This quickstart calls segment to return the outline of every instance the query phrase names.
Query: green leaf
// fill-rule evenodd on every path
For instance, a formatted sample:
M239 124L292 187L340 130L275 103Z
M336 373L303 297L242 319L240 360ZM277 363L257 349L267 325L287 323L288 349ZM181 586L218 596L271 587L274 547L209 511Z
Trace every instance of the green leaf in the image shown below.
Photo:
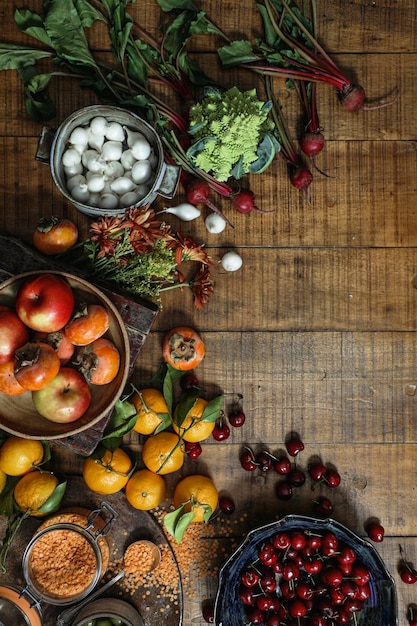
M167 531L174 537L175 532L175 528L177 524L178 520L182 515L186 504L183 504L173 511L166 514L164 518L164 525Z
M104 431L101 441L105 448L113 451L119 446L125 435L133 429L137 419L136 409L132 403L125 399L126 400L118 400L115 405L110 419Z
M73 0L44 0L44 7L46 14L44 21L45 29L50 39L52 46L61 60L78 68L91 68L98 72L98 67L89 49L88 43L83 29L83 25Z
M55 106L49 96L48 88L52 74L36 74L28 78L28 67L19 72L25 84L24 94L25 108L27 112L34 121L46 121L55 117L56 113Z
M269 166L273 160L275 156L276 152L276 142L270 134L266 133L263 137L258 147L257 152L258 157L256 161L252 162L249 167L250 173L259 174L265 171Z
M187 392L182 394L179 402L176 409L175 414L175 424L179 427L181 427L184 421L192 411L199 397L199 390Z
M194 157L198 155L204 149L207 142L212 141L217 142L217 138L213 136L205 136L207 137L203 137L199 140L191 145L188 149L186 153L188 158L189 157Z
M173 379L171 375L170 370L167 368L166 374L163 381L163 386L162 391L170 413L172 414L174 398L174 390Z
M162 421L161 422L156 428L153 434L156 434L162 431L167 429L172 423L172 419L171 415L167 413L168 414L159 414L159 418L160 417Z
M238 180L243 177L246 173L245 169L243 167L243 155L239 160L234 166L231 171L231 176L232 176L237 180Z
M164 12L168 12L174 10L189 10L198 11L197 6L190 0L157 0L159 6Z
M45 30L42 16L29 10L21 9L16 9L14 16L16 24L21 31L34 38L51 47L51 42L48 35Z
M202 414L201 421L206 422L215 422L219 415L224 403L224 395L219 395L221 396L217 396L208 402Z
M188 527L193 521L195 517L195 513L192 511L184 514L179 518L175 527L174 538L176 539L177 543L181 543L185 532Z
M76 9L83 27L91 27L95 21L101 21L105 22L105 18L100 10L94 8L88 0L74 0L74 5Z
M217 51L221 62L224 67L229 67L243 63L247 63L259 61L258 56L253 52L252 44L247 40L235 40L229 44L218 49Z
M206 504L200 504L200 506L202 506L204 510L203 517L204 523L208 523L211 517L213 512L211 506L210 506Z
M13 496L14 489L16 484L20 481L21 476L14 477L8 476L5 487L0 495L0 515L9 517L10 518L17 509Z
M54 56L50 51L43 51L32 48L24 47L12 44L0 43L0 70L18 70L35 65L37 60Z
M65 480L58 484L51 495L41 507L36 512L45 514L54 512L59 509L66 490L67 485L67 481Z
M202 86L206 85L208 82L212 82L212 79L205 73L197 62L193 59L191 59L185 52L179 54L177 60L179 68L186 74L193 85Z

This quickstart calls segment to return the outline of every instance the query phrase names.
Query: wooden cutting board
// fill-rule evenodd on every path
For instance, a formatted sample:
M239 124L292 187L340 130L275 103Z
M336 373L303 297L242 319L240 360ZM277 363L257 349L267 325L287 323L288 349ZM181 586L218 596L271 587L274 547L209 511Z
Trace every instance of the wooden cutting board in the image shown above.
M136 298L130 294L123 293L112 286L102 284L94 278L87 277L82 273L69 266L58 262L54 259L46 257L14 237L4 234L0 234L0 282L14 275L30 271L43 270L54 270L69 271L73 274L83 277L98 286L115 305L125 325L130 343L130 371L132 372L136 360L159 311L158 307L152 303ZM110 418L111 413L93 427L76 435L53 441L56 444L68 448L81 455L88 456L92 453L97 445Z

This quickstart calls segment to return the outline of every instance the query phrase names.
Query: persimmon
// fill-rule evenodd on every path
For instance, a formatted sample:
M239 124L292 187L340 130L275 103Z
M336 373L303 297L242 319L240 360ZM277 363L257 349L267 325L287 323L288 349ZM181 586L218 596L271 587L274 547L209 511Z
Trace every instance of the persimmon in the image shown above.
M0 391L6 395L15 396L20 395L28 391L23 387L20 384L17 380L14 372L15 362L16 361L12 360L5 363L0 363Z
M67 219L56 216L46 217L40 218L36 229L33 234L33 243L36 249L46 255L53 255L62 253L68 250L74 246L78 239L78 228L73 222Z
M33 339L35 341L44 341L53 347L59 358L62 366L63 365L67 364L73 355L75 350L75 346L69 340L63 331L57 331L52 333L40 332L34 334Z
M79 370L85 377L88 381L95 385L104 385L110 383L116 376L119 370L120 364L120 354L116 346L111 340L102 337L89 344L81 348L78 352L74 363Z
M54 379L58 373L60 368L60 360L54 349L48 344L44 342L28 342L16 351L16 359L14 372L17 382L23 387L28 390L35 391L41 389Z
M104 334L109 329L110 321L109 314L104 306L97 304L82 304L77 310L72 318L65 327L64 331L70 342L77 346L84 346L93 342Z
M171 329L164 337L162 347L163 356L166 362L174 368L178 370L190 370L195 368L202 360L205 354L205 346L203 341L197 331L189 327L182 326Z

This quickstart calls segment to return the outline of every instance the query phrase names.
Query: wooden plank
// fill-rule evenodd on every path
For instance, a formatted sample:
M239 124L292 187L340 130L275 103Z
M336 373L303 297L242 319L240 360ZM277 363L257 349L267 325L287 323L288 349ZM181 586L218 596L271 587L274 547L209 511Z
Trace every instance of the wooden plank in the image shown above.
M236 273L222 271L219 261L226 249L209 249L215 264L213 271L215 290L207 306L195 316L195 324L203 330L238 332L243 331L325 331L329 330L362 331L415 331L417 326L417 295L415 284L417 269L417 253L415 248L329 248L248 248L241 246L236 249L243 258L243 268ZM184 321L184 308L189 312L193 306L190 292L164 294L162 310L158 328L167 329Z
M279 156L265 175L251 178L251 186L262 209L274 209L274 213L265 215L256 214L242 215L237 213L229 201L213 194L213 199L233 221L234 229L228 228L219 235L208 235L202 219L186 224L169 215L165 218L178 230L185 230L197 239L206 242L209 247L246 246L284 247L289 246L364 246L393 247L414 246L417 240L417 215L415 195L410 188L417 166L417 152L408 142L330 142L319 164L323 169L337 174L337 178L326 178L316 174L311 189L311 204L304 195L290 185L283 160ZM87 236L90 219L76 211L63 197L54 185L49 166L35 160L37 140L22 138L5 138L0 147L0 153L4 166L0 172L0 201L3 206L13 206L13 211L0 213L0 232L16 233L23 241L30 243L39 218L53 213L67 217L76 222L80 231L80 238ZM177 200L168 202L159 197L154 208L174 205ZM15 154L20 164L17 169L9 154ZM186 197L181 188L178 194L178 202ZM203 209L203 217L209 213L209 209ZM32 201L36 193L36 204Z
M226 394L225 403L226 412L230 411L237 394L241 394L248 421L244 428L232 430L232 441L243 444L248 441L258 444L283 441L289 429L301 430L306 442L344 442L348 444L417 443L417 379L415 369L417 350L414 332L252 332L220 332L213 330L202 330L207 349L206 357L196 373L207 398L221 391ZM162 361L160 346L163 334L152 332L137 362L132 380L137 387L145 387ZM163 313L156 326L164 323Z
M330 140L387 140L400 139L411 142L410 150L416 137L417 123L413 114L413 103L417 96L417 86L412 78L416 75L417 55L411 51L408 55L385 54L383 66L379 54L335 55L335 60L343 67L350 78L362 84L371 101L388 98L398 86L400 90L400 96L396 103L390 107L376 111L352 113L343 110L332 87L320 86L318 94L319 102L319 114L326 138ZM0 109L0 136L24 136L39 137L41 124L33 122L27 117L24 107L22 84L15 71L2 71L0 75L0 102L5 103ZM61 79L55 80L51 88L51 97L55 104L58 112L55 119L47 123L55 128L71 113L83 107L97 102L96 97L88 90L81 90L77 81ZM197 60L212 78L219 78L226 87L236 85L243 90L256 87L262 96L262 83L251 71L221 70L214 53L200 55ZM289 119L290 127L295 129L300 110L299 103L295 94L287 89L283 80L277 79L276 95L282 102L285 114ZM182 103L174 99L173 103L178 110ZM172 93L167 96L172 102Z

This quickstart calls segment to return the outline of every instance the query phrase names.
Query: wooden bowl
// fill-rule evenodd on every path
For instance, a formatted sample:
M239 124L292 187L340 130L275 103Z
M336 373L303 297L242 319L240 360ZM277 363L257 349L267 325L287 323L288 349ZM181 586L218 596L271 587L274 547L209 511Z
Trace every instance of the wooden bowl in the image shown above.
M67 280L74 292L76 303L82 302L100 304L105 307L109 314L110 320L110 327L104 336L112 341L118 349L120 354L120 366L118 374L115 379L106 385L91 385L91 403L84 415L74 422L63 424L49 421L38 413L33 404L30 390L18 396L10 396L0 393L0 428L11 434L30 439L53 440L75 435L94 426L110 412L121 395L126 384L129 372L130 351L128 334L119 313L111 301L95 286L83 279L65 272L51 271L37 271L16 275L0 284L0 304L13 307L18 290L25 280L43 273L52 273L60 276Z

